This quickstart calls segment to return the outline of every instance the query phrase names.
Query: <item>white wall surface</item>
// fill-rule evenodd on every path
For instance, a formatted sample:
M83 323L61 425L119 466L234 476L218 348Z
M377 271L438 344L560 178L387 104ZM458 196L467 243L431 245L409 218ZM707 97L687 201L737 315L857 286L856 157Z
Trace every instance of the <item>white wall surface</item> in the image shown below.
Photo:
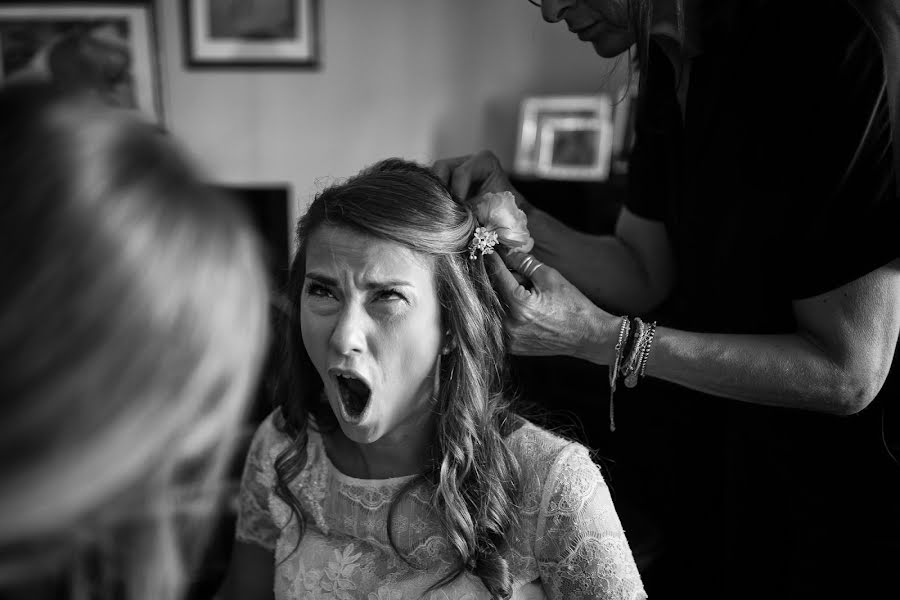
M579 41L560 24L548 25L540 19L540 10L524 0L319 0L320 50L321 67L317 70L198 70L185 67L180 0L158 0L158 11L165 124L183 141L215 181L245 185L288 182L293 190L295 216L303 211L317 189L332 177L348 176L383 157L400 156L424 162L490 147L507 165L511 164L520 99L525 95L612 92L623 80L625 69L596 56L588 45Z

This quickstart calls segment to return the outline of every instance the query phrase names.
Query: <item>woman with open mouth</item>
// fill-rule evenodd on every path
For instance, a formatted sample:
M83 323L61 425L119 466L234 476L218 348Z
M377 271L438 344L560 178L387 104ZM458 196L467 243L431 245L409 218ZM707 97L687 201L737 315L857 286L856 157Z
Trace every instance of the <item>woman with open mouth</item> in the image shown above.
M506 351L502 308L488 274L498 243L511 251L530 248L530 239L511 197L495 194L473 209L456 200L427 168L392 158L320 193L298 225L298 251L291 267L289 293L292 313L287 333L284 387L278 395L278 406L255 434L242 480L236 542L225 598L362 598L367 600L513 598L644 598L644 589L603 477L583 446L549 433L516 414L504 389Z

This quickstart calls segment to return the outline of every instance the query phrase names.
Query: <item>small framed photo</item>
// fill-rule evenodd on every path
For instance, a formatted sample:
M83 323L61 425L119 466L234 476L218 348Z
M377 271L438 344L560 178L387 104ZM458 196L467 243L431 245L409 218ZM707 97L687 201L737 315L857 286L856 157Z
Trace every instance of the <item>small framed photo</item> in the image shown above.
M517 145L513 170L520 175L572 179L603 179L608 175L612 134L612 109L610 99L604 95L588 95L584 96L536 96L527 98L522 102Z
M554 117L543 120L540 133L540 147L538 153L537 175L545 179L582 180L605 180L609 175L612 144L611 126L608 120L594 118L572 117Z
M317 67L319 62L319 42L317 0L184 0L186 61L190 67Z
M7 82L24 79L50 79L67 89L95 94L109 104L139 110L155 122L162 123L162 109L152 0L141 1L60 2L11 2L0 4L0 80Z

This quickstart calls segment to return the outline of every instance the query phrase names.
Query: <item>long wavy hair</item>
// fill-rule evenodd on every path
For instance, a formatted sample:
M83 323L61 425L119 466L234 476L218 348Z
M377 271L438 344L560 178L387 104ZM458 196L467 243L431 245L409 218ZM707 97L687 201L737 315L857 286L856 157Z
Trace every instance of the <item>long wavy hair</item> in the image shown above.
M441 586L466 571L480 578L494 598L508 598L511 593L511 574L501 553L508 530L516 521L516 506L519 495L519 465L503 439L518 423L503 389L506 370L502 307L489 279L483 259L469 260L467 246L477 222L470 209L454 197L428 169L400 159L387 159L318 194L297 226L299 248L290 270L288 296L295 315L302 301L308 239L322 225L342 227L394 242L432 257L443 325L455 341L449 353L440 358L438 390L434 410L438 417L438 439L429 467L395 498L394 502L423 481L433 490L431 500L446 536L458 559L458 568L433 587ZM322 430L333 431L338 425L329 405L320 401L324 386L304 347L299 318L291 318L285 343L285 381L278 400L283 418L279 426L295 443L276 459L277 495L290 506L303 534L304 524L300 503L287 486L306 465L306 430L312 420Z
M64 96L48 84L21 83L0 90L0 289L0 574L0 596L43 597L50 585L53 597L102 599L173 600L180 597L191 562L202 549L209 518L218 504L221 480L264 354L268 324L268 292L258 241L244 215L204 184L176 144L158 128L125 111L109 109L87 99Z

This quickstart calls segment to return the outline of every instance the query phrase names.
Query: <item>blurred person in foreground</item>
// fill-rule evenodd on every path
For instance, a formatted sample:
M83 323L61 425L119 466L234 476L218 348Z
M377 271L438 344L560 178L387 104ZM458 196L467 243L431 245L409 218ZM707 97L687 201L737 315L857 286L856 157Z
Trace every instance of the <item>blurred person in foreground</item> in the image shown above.
M0 90L0 309L0 594L5 598L84 598L173 599L181 596L191 559L203 548L208 521L219 499L217 490L263 358L267 335L268 296L259 243L242 214L205 184L169 137L130 112L103 107L94 99L64 95L45 83L21 83Z

